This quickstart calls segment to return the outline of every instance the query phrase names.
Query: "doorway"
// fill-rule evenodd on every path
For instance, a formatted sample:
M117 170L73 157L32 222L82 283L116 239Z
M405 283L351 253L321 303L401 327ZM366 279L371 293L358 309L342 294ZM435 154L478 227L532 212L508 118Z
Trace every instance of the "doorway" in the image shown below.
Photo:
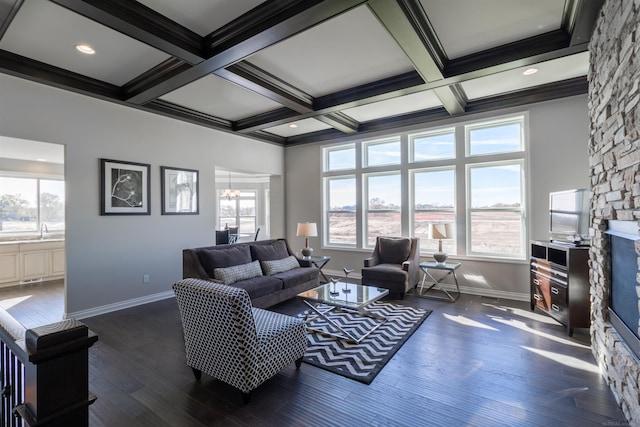
M65 195L64 145L0 136L0 249L0 264L2 268L0 275L0 307L8 312L26 327L34 327L62 320L64 310L66 262L65 233Z

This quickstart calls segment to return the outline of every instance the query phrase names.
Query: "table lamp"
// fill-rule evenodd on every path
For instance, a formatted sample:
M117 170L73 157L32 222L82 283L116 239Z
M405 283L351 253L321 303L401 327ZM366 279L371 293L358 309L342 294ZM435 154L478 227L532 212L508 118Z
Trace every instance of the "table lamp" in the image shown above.
M451 223L430 223L429 226L429 239L439 239L438 251L433 254L434 258L437 264L441 265L445 264L447 258L447 254L442 250L442 239L453 239L453 228Z
M313 252L313 249L309 247L309 237L317 237L317 223L312 223L306 222L304 223L298 223L297 228L297 236L305 237L305 248L301 250L303 257L310 257Z

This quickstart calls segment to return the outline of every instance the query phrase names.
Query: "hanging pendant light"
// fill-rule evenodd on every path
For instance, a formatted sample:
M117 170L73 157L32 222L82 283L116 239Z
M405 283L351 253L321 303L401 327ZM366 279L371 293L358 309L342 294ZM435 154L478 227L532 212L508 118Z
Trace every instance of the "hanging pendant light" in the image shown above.
M230 171L229 170L228 188L224 190L221 194L224 197L228 200L231 200L232 196L234 198L238 198L240 194L240 190L232 190L231 183L230 175Z

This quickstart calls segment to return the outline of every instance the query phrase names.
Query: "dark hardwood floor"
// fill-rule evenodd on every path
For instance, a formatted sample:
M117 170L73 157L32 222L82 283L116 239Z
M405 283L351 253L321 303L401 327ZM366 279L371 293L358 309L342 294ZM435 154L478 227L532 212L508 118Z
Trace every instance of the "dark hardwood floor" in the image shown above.
M0 288L0 308L4 309L23 324L26 328L30 328L56 322L62 319L64 311L64 279L58 280Z
M292 364L254 391L251 403L245 406L235 390L205 375L199 383L185 363L181 326L175 301L170 299L82 320L99 336L99 341L90 351L90 388L99 398L90 408L91 426L418 426L620 426L628 424L598 370L591 353L588 331L577 329L572 337L567 336L563 327L544 315L529 311L528 303L464 295L454 304L409 296L399 303L433 310L432 314L396 354L369 386L305 364L297 371ZM298 301L292 300L271 309L294 315L305 307ZM35 317L24 310L14 310L12 314L21 321Z

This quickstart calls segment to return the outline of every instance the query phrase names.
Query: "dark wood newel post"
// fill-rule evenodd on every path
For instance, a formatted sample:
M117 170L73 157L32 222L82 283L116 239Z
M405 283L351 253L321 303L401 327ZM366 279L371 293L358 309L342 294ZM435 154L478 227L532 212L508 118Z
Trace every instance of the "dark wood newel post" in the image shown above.
M26 404L15 407L15 412L29 427L42 426L88 426L88 406L97 399L88 391L88 350L99 338L82 323L72 318L56 323L26 330L25 335L25 345L29 361L24 362L25 373L24 394Z

